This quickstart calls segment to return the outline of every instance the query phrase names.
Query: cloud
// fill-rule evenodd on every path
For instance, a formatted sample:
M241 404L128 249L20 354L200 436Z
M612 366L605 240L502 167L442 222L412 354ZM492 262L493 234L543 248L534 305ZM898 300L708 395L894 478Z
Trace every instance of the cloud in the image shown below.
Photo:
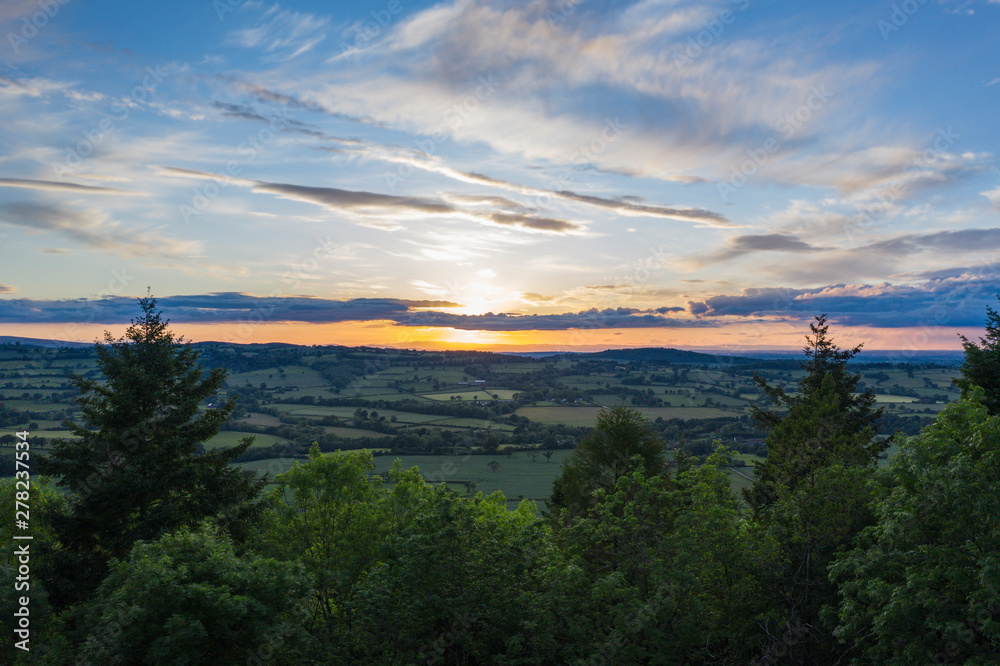
M1000 228L990 228L986 229L967 229L951 231L943 231L926 234L906 234L889 239L872 243L860 249L861 251L902 256L917 254L925 251L942 252L957 252L962 253L988 250L992 248L1000 248Z
M199 295L179 295L158 298L158 305L173 323L230 323L270 321L317 323L333 323L351 321L390 321L400 326L445 327L467 330L515 331L524 330L563 330L579 328L656 328L674 326L707 326L703 321L669 319L649 311L626 308L593 309L572 313L548 315L524 315L507 313L475 315L459 315L427 308L461 307L459 303L437 300L416 300L381 298L364 298L340 300L294 296L276 297L259 297L236 292L221 292ZM116 296L96 300L80 299L52 300L14 299L0 300L0 323L18 322L31 323L80 323L120 324L128 322L135 314L135 298Z
M772 234L742 235L727 239L728 248L717 251L694 261L695 265L700 267L710 263L715 263L735 258L749 253L766 252L790 252L794 253L817 252L823 249L809 244L790 234L770 233Z
M219 292L207 294L158 297L158 306L173 323L227 323L271 321L292 321L312 323L376 320L402 320L416 308L457 306L452 302L392 299L355 299L343 301L305 297L258 297L237 292ZM78 323L84 321L103 324L129 323L136 313L136 298L116 296L99 299L73 299L51 300L13 299L0 300L0 322L61 323Z
M522 185L475 172L463 171L446 166L436 159L429 159L422 156L385 147L370 145L347 150L335 149L331 151L401 164L440 174L463 183L485 185L534 197L538 204L554 199L571 201L611 211L621 215L654 217L694 222L715 227L728 227L735 226L722 214L702 209L643 203L639 197L608 198L581 194L568 190L551 190Z
M41 231L53 232L65 238L94 249L108 251L121 256L145 256L188 257L197 252L199 248L198 242L182 241L163 236L151 229L136 229L111 219L100 211L88 210L78 211L53 205L29 202L0 203L0 221L9 225L22 227L34 232Z
M720 295L689 303L689 312L699 318L738 317L803 318L826 312L832 321L844 325L894 328L917 327L961 327L982 325L986 308L996 300L1000 268L999 264L991 267L981 267L978 273L952 272L945 277L933 277L919 284L894 285L889 283L852 285L836 284L810 289L782 288L746 288L736 295Z
M347 145L360 143L356 140L330 135L296 119L290 117L285 113L265 115L247 104L236 104L218 101L214 101L212 106L222 111L221 115L226 118L232 118L267 124L273 128L279 128L283 131L288 131L316 138L334 141Z
M141 192L104 187L93 186L64 182L59 182L13 178L0 178L0 187L13 187L27 189L62 191L82 193L107 194L123 195L146 196Z
M327 187L318 187L232 178L231 182L250 187L253 191L274 194L284 198L318 205L334 211L349 212L368 218L375 218L385 225L385 218L400 220L408 218L432 216L457 216L488 223L531 231L558 233L581 231L581 226L572 222L522 212L502 210L482 211L478 207L462 208L441 199L392 195ZM161 171L185 176L215 180L220 177L210 173L174 167L157 167Z
M986 197L994 208L1000 210L1000 186L999 186L991 190L981 192L982 195Z
M254 27L233 31L226 38L227 44L261 50L270 55L265 60L287 61L308 52L325 39L330 22L328 18L306 13L282 10L275 4L265 11Z
M8 285L6 285L0 284L0 294L10 293L14 293L16 290L15 288Z

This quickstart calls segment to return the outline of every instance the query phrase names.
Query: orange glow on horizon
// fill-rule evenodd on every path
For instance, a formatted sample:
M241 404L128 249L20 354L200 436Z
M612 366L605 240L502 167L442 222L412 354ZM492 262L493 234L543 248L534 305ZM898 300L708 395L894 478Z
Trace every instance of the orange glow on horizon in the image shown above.
M190 341L216 341L242 344L279 342L291 344L390 347L434 350L451 349L501 351L594 351L612 348L641 347L710 348L737 356L743 350L802 348L808 324L796 325L781 323L728 324L710 328L575 329L556 331L492 331L398 326L390 321L315 324L284 322L208 324L171 323L170 330ZM864 342L864 350L962 350L958 333L976 340L984 333L982 328L930 328L926 329L849 327L838 327L834 323L831 333L836 343L845 348ZM127 325L75 324L7 324L2 329L3 335L91 343L102 338L105 330L117 337L124 334Z

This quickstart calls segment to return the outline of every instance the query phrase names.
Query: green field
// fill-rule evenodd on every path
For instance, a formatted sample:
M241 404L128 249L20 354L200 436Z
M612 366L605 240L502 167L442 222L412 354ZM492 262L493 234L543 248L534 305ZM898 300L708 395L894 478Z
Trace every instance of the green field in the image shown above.
M205 443L206 449L211 449L235 446L245 437L253 437L254 441L250 448L264 447L282 443L288 443L288 440L283 438L272 435L246 432L232 431L222 431Z
M573 426L593 426L600 408L586 406L576 407L552 405L553 406L531 406L518 409L516 414L543 423L560 423ZM709 407L640 407L639 410L648 418L652 420L661 417L665 419L676 418L680 419L711 418L723 416L733 416L735 412Z
M521 498L534 500L541 506L551 493L552 482L561 470L561 464L570 450L556 450L548 463L540 454L533 463L528 453L518 452L510 456L456 455L433 456L429 455L382 455L374 458L374 472L378 474L389 470L397 457L406 469L416 466L425 480L434 484L443 482L463 494L467 492L466 481L475 483L478 491L488 494L498 490L504 493L509 506L515 506ZM306 462L302 459L280 458L256 461L238 464L242 468L255 471L260 474L269 473L272 477L289 470L293 464ZM488 465L495 460L500 466L495 473ZM352 453L346 450L340 454Z

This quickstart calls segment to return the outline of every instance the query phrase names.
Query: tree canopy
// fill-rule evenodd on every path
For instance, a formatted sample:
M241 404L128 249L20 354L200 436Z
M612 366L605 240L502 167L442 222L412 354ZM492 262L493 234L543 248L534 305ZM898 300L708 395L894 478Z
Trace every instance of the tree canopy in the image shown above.
M607 491L614 488L615 482L635 464L636 455L650 475L659 473L665 466L665 445L643 414L637 409L621 404L599 411L593 432L579 442L570 457L564 462L562 471L554 482L548 509L554 516L562 509L566 509L572 514L579 514L592 505L594 492L600 489Z

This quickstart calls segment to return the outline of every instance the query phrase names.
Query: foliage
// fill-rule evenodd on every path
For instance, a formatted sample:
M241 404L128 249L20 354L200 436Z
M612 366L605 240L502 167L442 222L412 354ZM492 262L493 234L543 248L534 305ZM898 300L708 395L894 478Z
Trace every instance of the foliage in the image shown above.
M392 524L386 521L381 479L369 477L373 466L371 453L353 453L335 456L323 456L314 444L308 462L294 465L291 470L274 478L278 486L272 497L272 507L265 516L262 532L265 542L260 546L266 553L302 563L312 580L312 603L309 608L313 621L325 627L337 622L351 623L344 610L359 579L374 564L383 539Z
M847 374L846 365L861 349L841 350L829 340L824 315L811 325L813 336L805 350L809 361L802 365L809 372L800 382L800 395L789 396L759 380L770 396L788 407L787 414L759 411L757 421L768 428L766 460L757 463L754 484L742 492L753 513L756 530L777 546L778 560L775 566L759 571L759 579L765 590L769 609L760 622L766 635L757 658L787 660L799 663L835 663L841 655L830 625L822 620L823 610L835 602L836 590L826 573L836 551L850 543L855 534L870 521L868 479L887 442L874 440L874 424L881 410L871 410L874 394L852 395L860 376Z
M886 444L875 440L871 427L858 431L852 428L849 412L843 408L832 372L825 372L818 390L812 391L793 403L791 409L770 431L765 440L768 453L764 462L755 462L756 472L753 488L744 491L745 498L752 508L758 510L794 492L801 483L813 483L818 472L833 465L856 466L872 466Z
M598 412L594 430L578 444L569 458L565 461L559 477L554 481L551 498L547 508L552 516L557 517L561 509L566 509L572 516L581 514L594 504L594 493L599 490L611 491L619 477L626 473L634 463L632 458L637 457L651 474L658 474L665 466L664 444L643 414L637 409L621 404Z
M855 649L856 663L900 665L918 663L990 664L1000 652L1000 431L1000 417L989 415L983 390L974 387L964 399L948 406L922 434L900 441L900 449L877 479L876 523L860 533L853 549L839 558L830 575L839 583L843 596L839 608L838 637Z
M790 410L797 404L805 402L822 389L824 378L828 373L832 378L839 404L845 413L847 432L853 434L876 426L882 410L873 408L875 401L875 392L869 389L858 394L857 390L861 375L849 373L847 365L861 350L862 344L850 349L840 349L828 335L827 315L815 316L815 323L810 324L812 337L806 336L807 343L803 350L807 360L799 363L807 375L801 380L798 395L788 395L781 387L772 386L761 377L754 375L754 379L765 395L781 409ZM753 405L750 412L758 426L769 431L778 425L783 417L782 413Z
M981 338L979 344L961 335L965 356L961 370L963 376L954 382L961 387L964 395L968 395L973 386L980 386L984 391L983 403L991 415L1000 414L1000 313L987 306L986 336Z
M304 596L308 586L301 566L249 554L237 557L231 542L213 528L203 527L193 530L186 527L152 542L138 542L126 560L113 563L111 573L82 611L87 634L83 644L75 649L79 661L97 665L149 663L182 665L195 663L228 664L254 663L248 658L263 653L271 654L302 640L297 601Z
M234 407L233 398L220 407L201 410L201 403L218 392L226 373L220 369L203 376L194 350L172 334L156 309L156 299L148 297L139 300L143 316L134 320L123 338L115 340L106 332L104 344L96 344L97 362L105 380L101 382L77 375L72 378L81 395L78 400L83 416L82 424L66 422L76 439L58 441L47 457L39 459L39 470L58 479L58 483L73 493L68 512L53 521L63 551L53 574L60 581L52 596L61 604L81 598L104 577L109 558L123 559L137 540L152 540L169 531L227 511L229 529L237 534L246 526L262 484L250 482L228 463L251 445L250 439L235 447L216 449L205 455L196 455L196 446L215 435Z
M761 589L752 575L767 550L746 530L740 508L729 489L729 481L718 466L725 464L725 451L720 449L703 467L681 469L674 480L661 475L647 476L640 463L618 479L612 491L597 490L595 508L587 515L573 518L557 535L557 543L569 559L563 575L566 584L549 603L561 621L557 631L565 637L558 663L571 663L578 659L606 659L614 663L736 663L746 660L757 629L752 619L760 610Z
M505 498L499 493L467 500L440 485L403 527L390 536L382 559L361 582L350 611L355 619L352 632L341 638L353 651L351 663L429 663L452 664L481 663L540 663L531 659L536 644L545 640L532 629L538 626L545 611L538 594L544 536L530 504L523 502L515 512L507 511Z

